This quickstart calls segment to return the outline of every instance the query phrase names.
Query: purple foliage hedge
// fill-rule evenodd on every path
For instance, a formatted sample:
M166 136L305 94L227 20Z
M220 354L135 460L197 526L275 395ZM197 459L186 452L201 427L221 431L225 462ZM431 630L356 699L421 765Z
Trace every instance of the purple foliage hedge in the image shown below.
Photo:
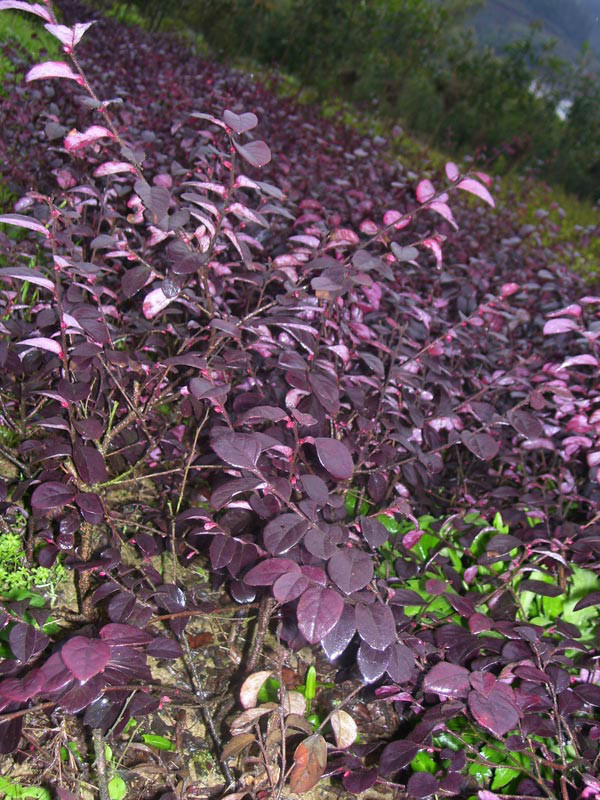
M504 741L509 751L528 753L517 787L520 793L574 796L596 768L600 702L595 625L586 634L559 616L548 626L524 618L521 594L560 595L574 569L597 570L600 547L600 391L598 380L600 301L531 230L515 230L511 209L492 210L487 175L462 172L453 164L421 181L389 157L384 139L368 139L272 94L246 77L191 57L176 39L158 39L101 18L88 30L56 26L49 6L38 4L35 11L65 45L66 61L36 67L0 100L2 181L21 196L3 221L0 305L1 422L19 444L11 456L19 476L1 482L1 514L28 518L28 547L46 567L60 557L76 572L82 620L67 637L54 641L39 629L50 611L28 607L26 599L5 603L1 618L13 654L0 665L0 752L16 750L27 708L45 702L102 730L157 709L147 657L179 658L188 618L183 614L163 624L157 617L201 608L181 575L197 558L208 559L213 579L241 605L272 594L277 603L281 637L291 648L320 643L331 660L344 655L340 679L356 676L394 706L402 725L389 737L332 757L350 792L393 778L403 787L408 763L456 719L466 718L481 740ZM410 796L469 792L463 761L455 754L442 770L409 780ZM465 520L466 511L502 516L509 534ZM60 4L64 26L90 19L77 2ZM169 577L157 571L150 558L167 551L175 558ZM578 609L598 607L600 592L578 596ZM425 513L435 518L433 544L419 524ZM446 601L444 614L430 608L423 594ZM72 37L85 33L71 63ZM395 532L404 519L414 524L403 537ZM577 758L564 758L565 740ZM132 687L140 689L123 712Z

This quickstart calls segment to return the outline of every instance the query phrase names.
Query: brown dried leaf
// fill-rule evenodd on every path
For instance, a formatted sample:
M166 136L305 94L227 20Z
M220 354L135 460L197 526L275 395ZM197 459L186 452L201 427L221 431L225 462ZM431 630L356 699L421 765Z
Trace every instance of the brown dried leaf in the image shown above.
M250 745L255 742L255 737L253 733L245 733L234 736L224 747L222 753L222 758L224 760L237 755Z
M300 692L292 691L288 691L285 696L283 706L286 714L292 714L303 715L306 711L306 699Z
M262 686L273 672L264 670L251 674L243 683L240 692L241 705L246 709L253 708L257 705L257 696Z
M345 749L351 746L355 742L357 735L357 726L353 718L345 710L337 710L332 713L330 721L333 730L336 743L338 748Z
M318 783L325 769L327 760L327 748L325 740L321 735L313 734L300 743L294 752L294 765L291 772L289 782L291 791L300 794L306 793Z
M276 709L277 707L275 703L262 704L259 708L252 708L245 711L233 720L230 726L231 735L236 735L242 733L246 733L253 724L264 715L269 713Z

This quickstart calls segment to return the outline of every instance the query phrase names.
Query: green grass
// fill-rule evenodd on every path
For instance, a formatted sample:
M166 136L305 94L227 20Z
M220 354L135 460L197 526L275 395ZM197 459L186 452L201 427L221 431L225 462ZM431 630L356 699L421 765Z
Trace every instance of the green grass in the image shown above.
M57 58L61 53L59 41L43 28L38 17L29 14L10 11L5 11L0 14L0 41L4 45L11 42L18 45L21 49L30 55L32 62L39 59L43 54L49 58ZM2 91L6 93L5 83L7 74L16 74L15 66L4 53L0 53L0 80L2 84Z
M24 54L28 54L32 65L37 61L42 60L59 58L61 51L59 41L44 29L39 18L31 14L5 11L0 14L0 43L4 46L12 44L17 46ZM22 78L21 74L1 48L0 53L0 95L7 96L9 91L9 84ZM17 197L0 180L0 212L10 211Z

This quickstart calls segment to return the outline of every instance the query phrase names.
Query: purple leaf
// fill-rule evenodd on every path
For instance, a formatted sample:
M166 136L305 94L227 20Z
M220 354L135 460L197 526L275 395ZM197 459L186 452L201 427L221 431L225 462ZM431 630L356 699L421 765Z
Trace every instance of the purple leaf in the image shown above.
M412 741L405 739L393 741L384 748L380 758L379 767L382 774L386 776L391 776L408 766L419 751L419 745Z
M236 141L233 142L235 148L242 158L255 167L261 168L271 161L271 152L265 141L255 140L243 145Z
M70 714L76 714L97 700L101 697L105 687L105 682L102 675L96 675L84 683L75 683L59 700L58 707L62 710Z
M352 794L360 794L371 788L376 782L378 774L377 768L374 767L370 769L356 769L344 772L342 780L345 789Z
M406 788L408 797L420 798L424 798L432 796L436 793L439 787L439 780L433 774L426 772L414 772L409 779Z
M490 435L484 432L476 433L472 433L464 430L461 434L461 439L464 445L475 455L480 459L484 461L488 461L492 459L498 454L500 447L499 442Z
M108 473L103 455L94 446L86 446L76 443L73 448L73 460L80 477L86 484L91 485L104 482L108 480Z
M153 642L147 646L146 650L147 654L155 658L174 659L180 658L182 655L182 649L180 644L174 639L164 636L160 636L155 638Z
M4 698L12 701L21 703L26 701L35 696L45 689L44 682L44 676L41 670L37 669L33 669L23 679L15 678L8 678L0 683L0 698Z
M243 469L255 470L261 451L260 442L256 436L250 434L232 433L223 434L211 441L211 446L215 453L224 461L231 466Z
M374 649L381 651L385 650L396 638L396 628L394 616L390 608L378 601L370 605L358 603L355 610L357 630L362 639Z
M373 578L373 561L370 555L356 548L345 548L339 550L329 559L327 567L331 580L346 594L351 594L367 586Z
M380 651L370 647L364 640L360 645L357 657L357 663L360 671L366 683L372 683L382 676L386 670L389 662L389 650Z
M471 691L468 696L468 707L478 723L497 736L502 736L518 726L520 714L513 698L514 693L508 685L497 682L495 686L487 696L475 691Z
M150 281L152 280L153 273L144 265L140 265L135 267L128 269L123 276L121 280L121 288L126 299L132 297Z
M229 110L225 110L223 116L223 120L228 127L232 129L235 133L239 135L256 127L258 123L258 118L253 112L246 112L239 115Z
M154 636L147 632L131 625L116 623L109 623L101 628L99 635L104 640L110 645L141 645L148 644L154 640Z
M346 446L341 442L336 439L319 437L314 439L314 442L319 460L325 470L337 480L345 480L352 477L354 467L351 455Z
M528 439L535 439L543 436L544 430L541 422L533 413L518 409L508 413L507 418L510 423L515 429L515 430L523 435Z
M477 181L470 178L466 178L457 183L458 188L468 192L477 196L484 201L494 207L495 203L487 188Z
M308 525L309 524L298 515L293 513L287 513L281 515L270 521L264 530L263 535L264 546L270 552L276 554L281 554L287 552L300 541L304 538Z
M54 508L61 508L73 501L76 494L76 490L62 483L56 482L46 482L38 486L34 491L31 498L31 504L33 508L39 511L45 511Z
M128 162L108 161L96 168L93 173L95 177L101 177L116 174L126 173L127 172L135 174L136 170L134 166Z
M389 663L388 661L387 672L390 678L396 683L403 683L409 681L412 676L415 664L413 653L406 645L399 643L394 643L390 648Z
M352 639L356 631L355 616L354 608L350 605L345 604L341 615L336 624L326 636L321 641L322 646L327 656L330 660L334 660L342 654Z
M91 492L78 493L75 497L75 502L81 511L82 515L86 521L92 524L99 524L104 518L104 510L99 495Z
M54 693L62 690L73 681L73 675L67 668L62 659L60 653L54 653L42 666L40 669L44 679L43 691L46 693Z
M323 589L319 587L312 587L303 593L300 599L297 610L298 627L305 638L310 644L315 644L324 638L333 628L341 616L344 605L342 598L338 593L330 589Z
M466 697L469 692L470 687L469 678L469 670L461 666L445 662L439 662L429 671L424 680L423 685L423 691L454 698Z
M545 324L543 330L544 335L560 334L579 329L579 325L574 319L567 317L562 318L549 319Z
M371 517L360 517L360 521L361 531L365 539L371 548L375 549L382 546L388 540L388 532L381 522Z
M273 594L276 600L280 603L285 603L290 602L298 598L305 590L309 588L310 584L309 580L303 574L291 572L282 575L273 583Z
M54 292L54 284L35 270L23 267L21 268L9 268L0 268L0 276L17 279L38 285L50 290ZM44 226L40 226L46 234L48 233ZM28 216L23 218L29 220ZM11 216L18 216L16 215L8 215ZM25 227L31 227L28 225Z
M244 423L246 424L256 422L270 422L274 423L289 419L288 418L287 414L280 408L272 406L255 406L254 408L250 409L240 416L239 421L240 424Z
M77 680L81 682L87 681L102 672L110 659L110 650L108 644L100 639L92 639L82 636L76 636L66 642L61 651L62 660Z
M46 634L30 625L23 623L17 623L11 630L9 636L9 643L14 656L20 661L24 663L28 662L42 652L50 640Z
M284 575L295 576L301 576L300 568L296 562L283 558L270 558L262 561L251 569L244 577L244 582L250 586L269 586L274 584L277 579Z
M26 82L49 78L57 78L70 79L75 81L80 85L84 85L84 81L82 77L73 71L67 63L61 62L50 61L35 65L29 70L25 77Z
M306 474L301 476L301 482L304 489L310 498L316 502L319 506L324 506L328 502L329 496L329 492L326 484L322 479L317 476Z
M308 375L309 382L314 394L326 411L335 416L339 413L340 406L339 403L339 393L335 381L329 376L321 373L313 372Z

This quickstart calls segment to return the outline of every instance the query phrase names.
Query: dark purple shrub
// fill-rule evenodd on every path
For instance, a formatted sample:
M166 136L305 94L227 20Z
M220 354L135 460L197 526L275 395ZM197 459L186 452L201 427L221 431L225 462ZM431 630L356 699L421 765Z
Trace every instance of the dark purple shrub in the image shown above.
M2 1L1 8L25 8L43 18L71 60L34 66L26 76L33 87L23 121L31 137L5 137L3 147L14 180L27 192L0 222L26 232L25 239L4 239L1 363L2 422L18 443L18 475L3 487L2 512L29 518L29 547L46 566L61 555L75 572L84 629L54 643L37 628L45 621L22 601L7 602L3 616L13 657L2 666L0 749L14 751L29 703L48 702L102 730L158 708L146 657L179 658L189 616L201 610L201 599L182 577L193 559L208 559L215 585L223 584L239 604L273 596L281 613L280 637L292 648L321 642L331 660L346 654L350 671L403 721L403 738L335 756L347 790L361 792L376 780L396 778L413 797L468 791L464 759L477 764L481 742L501 742L517 753L536 735L514 780L535 781L538 792L567 773L574 788L592 768L599 691L592 646L596 617L587 617L585 630L550 610L526 616L531 593L547 599L564 593L571 577L570 611L596 607L600 595L583 580L597 562L600 425L597 377L600 297L581 294L579 282L539 246L524 257L507 211L492 216L467 199L467 192L493 205L487 176L446 164L446 175L420 180L387 160L383 140L362 140L214 66L193 64L167 39L158 60L153 40L104 20L79 26L79 6L64 4L70 27L57 25L51 6ZM580 761L548 771L548 744L567 736ZM406 768L424 747L440 754L436 773ZM2 101L4 115L23 102L22 87ZM169 574L160 574L149 560L171 554ZM466 756L443 754L439 731ZM113 489L131 488L125 503ZM133 689L136 705L123 705Z

